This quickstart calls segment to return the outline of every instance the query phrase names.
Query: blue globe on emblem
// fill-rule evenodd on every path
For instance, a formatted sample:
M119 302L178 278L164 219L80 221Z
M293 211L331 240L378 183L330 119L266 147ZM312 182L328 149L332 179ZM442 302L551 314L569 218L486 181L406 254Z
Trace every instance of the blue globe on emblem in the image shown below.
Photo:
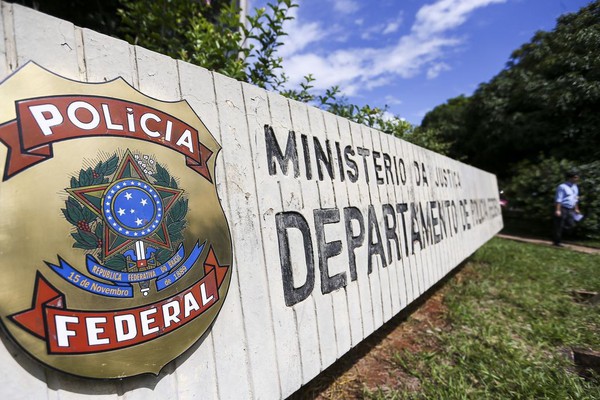
M163 211L162 198L153 186L147 182L136 178L120 179L111 184L104 193L102 200L103 205L102 212L105 222L113 231L119 235L130 238L142 238L153 234L160 226L163 219Z

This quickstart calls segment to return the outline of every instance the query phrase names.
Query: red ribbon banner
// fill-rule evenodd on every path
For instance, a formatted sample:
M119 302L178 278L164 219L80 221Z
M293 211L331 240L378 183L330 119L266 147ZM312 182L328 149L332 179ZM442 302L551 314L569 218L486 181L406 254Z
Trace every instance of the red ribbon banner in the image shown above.
M52 143L84 137L101 136L117 136L153 142L174 150L186 156L186 165L207 179L212 182L207 163L213 152L200 142L198 132L195 128L172 116L156 109L139 104L107 97L65 95L26 99L15 101L17 118L0 125L0 142L4 143L9 149L3 182L30 167L53 157Z

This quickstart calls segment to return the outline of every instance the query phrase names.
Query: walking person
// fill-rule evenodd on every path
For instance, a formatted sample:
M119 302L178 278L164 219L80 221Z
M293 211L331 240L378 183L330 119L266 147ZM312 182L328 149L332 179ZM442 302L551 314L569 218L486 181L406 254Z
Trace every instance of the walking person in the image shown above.
M557 187L555 198L554 224L553 241L553 245L561 247L562 234L564 230L572 228L577 220L581 219L578 216L580 213L578 205L579 189L577 185L579 177L576 171L571 171L565 174L566 181Z

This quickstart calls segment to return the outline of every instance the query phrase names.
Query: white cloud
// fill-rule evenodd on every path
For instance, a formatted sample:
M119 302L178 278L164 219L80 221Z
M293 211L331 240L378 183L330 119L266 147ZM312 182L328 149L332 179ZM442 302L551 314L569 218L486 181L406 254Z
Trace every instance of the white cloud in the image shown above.
M402 21L394 21L387 24L382 33L382 34L386 35L389 34L394 33L398 30L400 26Z
M360 34L361 39L366 40L373 38L373 36L378 34L382 31L383 27L383 25L375 25L361 31L361 36Z
M303 52L309 44L322 40L332 42L331 31L327 31L314 22L302 23L296 22L293 27L284 47L284 68L290 79L290 85L294 86L300 83L305 75L312 73L316 79L314 83L316 89L325 89L337 84L344 94L350 96L358 93L362 90L383 86L398 77L409 78L426 71L427 78L432 79L451 67L443 61L447 50L461 44L464 39L453 36L451 30L463 24L475 9L507 0L438 0L437 2L424 6L417 12L415 21L409 33L398 38L395 44L379 47L348 48L341 50L334 50L327 53L314 50ZM401 17L395 26L393 21L378 27L379 31L391 33L397 31L401 23ZM349 0L336 0L337 5Z
M428 37L432 35L442 33L446 31L457 27L463 24L474 10L496 3L502 3L507 0L440 0L434 3L426 5L420 8L416 15L416 19L411 31L421 37Z
M441 72L451 70L450 66L445 63L441 62L439 63L433 64L432 66L428 68L427 73L427 79L433 79L437 77Z
M363 40L367 40L375 37L383 35L388 35L397 32L402 24L403 20L403 13L400 13L397 17L390 20L384 23L378 24L373 25L367 28L362 30L360 35ZM361 20L361 24L365 21Z
M396 115L388 111L385 111L382 116L385 121L389 121L394 120L396 119ZM404 118L400 118L401 121L405 121L405 119Z
M423 39L418 39L411 35L408 35L401 38L397 44L391 48L387 49L381 49L373 60L373 64L370 73L374 75L389 73L405 78L409 78L418 74L421 70L423 66L442 56L444 48L458 44L458 40L453 38L434 37Z
M364 82L364 87L368 90L379 87L389 84L392 79L392 77L388 75L386 76L382 76L371 79Z
M359 10L360 8L360 4L358 1L352 0L332 0L333 4L334 10L340 12L340 13L349 14L353 13Z
M284 23L284 31L288 34L282 38L284 45L279 50L279 56L284 58L289 57L302 51L310 44L320 40L327 35L323 28L316 22L301 23L297 16L297 8L292 10L291 15L294 19L289 20Z
M359 88L351 84L362 81L361 76L366 75L363 67L366 63L358 59L359 54L357 54L352 51L338 51L328 56L320 56L313 53L296 55L284 60L284 69L289 76L291 85L296 85L300 83L305 75L312 73L317 80L313 83L317 89L325 89L335 85L340 85L344 94L349 95L354 95Z
M394 96L390 95L386 95L385 98L385 104L390 105L399 105L403 103L402 100L401 100Z

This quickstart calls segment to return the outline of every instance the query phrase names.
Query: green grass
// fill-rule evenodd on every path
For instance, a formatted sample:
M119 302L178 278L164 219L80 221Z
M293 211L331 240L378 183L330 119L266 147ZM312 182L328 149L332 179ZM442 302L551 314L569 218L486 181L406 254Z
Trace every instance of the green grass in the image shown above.
M570 347L585 347L600 350L600 308L574 302L569 291L573 289L600 291L600 256L577 253L566 250L494 239L479 250L470 260L461 273L450 282L445 294L449 327L429 333L435 336L435 347L425 346L428 350L414 353L400 350L392 357L394 366L419 379L420 387L418 391L389 390L365 391L365 397L377 399L600 399L600 378L596 375L586 381L576 373L567 355Z

